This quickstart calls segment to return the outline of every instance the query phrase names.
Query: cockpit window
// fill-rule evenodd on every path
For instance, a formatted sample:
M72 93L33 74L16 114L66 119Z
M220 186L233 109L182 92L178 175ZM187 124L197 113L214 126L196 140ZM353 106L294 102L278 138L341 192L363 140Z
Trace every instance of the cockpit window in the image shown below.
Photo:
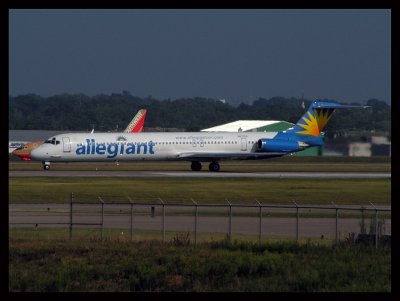
M51 144L56 145L60 144L60 141L56 140L56 139L54 136L53 138L45 141L44 143L48 143Z

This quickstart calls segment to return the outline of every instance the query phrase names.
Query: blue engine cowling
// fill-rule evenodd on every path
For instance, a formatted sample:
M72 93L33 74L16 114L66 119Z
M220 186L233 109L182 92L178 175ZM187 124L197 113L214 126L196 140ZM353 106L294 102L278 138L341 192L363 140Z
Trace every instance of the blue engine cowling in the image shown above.
M271 139L259 139L257 143L257 150L260 152L295 152L304 149L304 147L299 145L298 141L289 140Z

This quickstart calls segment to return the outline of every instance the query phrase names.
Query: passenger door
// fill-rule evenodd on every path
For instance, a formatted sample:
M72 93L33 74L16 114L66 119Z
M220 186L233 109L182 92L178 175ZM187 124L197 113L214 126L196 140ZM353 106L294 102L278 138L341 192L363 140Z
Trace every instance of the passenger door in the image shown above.
M63 151L66 152L71 152L71 148L70 139L69 137L64 137L62 138L63 142Z
M247 139L245 138L241 138L241 149L242 151L246 151L247 149Z

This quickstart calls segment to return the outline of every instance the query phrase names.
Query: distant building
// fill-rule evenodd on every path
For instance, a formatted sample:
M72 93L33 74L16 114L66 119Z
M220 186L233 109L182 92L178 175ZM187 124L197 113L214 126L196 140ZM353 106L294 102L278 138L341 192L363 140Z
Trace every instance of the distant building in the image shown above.
M348 153L349 156L362 157L370 157L371 155L371 143L367 142L354 142L349 144L349 148Z
M389 137L383 136L372 136L371 139L371 143L372 143L371 147L371 151L373 156L390 156L391 158L391 143L388 138Z
M371 136L370 142L353 142L348 145L348 156L364 156L368 157L373 156L387 156L391 157L391 143L388 138L389 137L383 136Z
M388 137L384 136L371 136L371 143L374 144L387 144L387 145L391 144L389 140L388 141Z
M228 123L205 129L201 130L203 132L237 132L241 131L246 132L273 132L282 131L294 126L294 124L284 121L262 120L239 120L232 122Z

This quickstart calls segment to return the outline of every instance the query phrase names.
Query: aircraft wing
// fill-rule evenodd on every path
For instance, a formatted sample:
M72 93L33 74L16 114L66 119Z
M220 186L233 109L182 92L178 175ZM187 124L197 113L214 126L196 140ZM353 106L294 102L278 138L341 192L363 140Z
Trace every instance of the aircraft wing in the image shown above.
M184 153L180 153L178 156L179 159L189 161L208 161L231 160L243 160L262 159L283 156L289 153L284 152L280 152L258 153L244 153L240 152L236 153L216 152L186 152Z

